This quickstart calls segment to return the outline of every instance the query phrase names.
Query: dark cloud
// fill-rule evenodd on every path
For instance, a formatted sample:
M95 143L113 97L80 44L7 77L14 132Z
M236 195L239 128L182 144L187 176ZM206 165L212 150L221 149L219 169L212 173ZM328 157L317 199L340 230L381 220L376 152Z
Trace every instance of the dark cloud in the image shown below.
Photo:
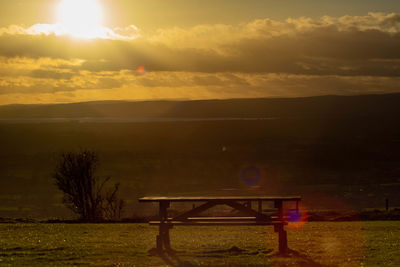
M70 79L73 77L77 75L77 73L69 72L63 72L53 71L47 70L38 69L34 70L28 75L34 78L56 79Z
M346 31L340 31L331 27L290 35L284 35L268 38L244 38L228 44L224 44L219 47L224 53L209 49L185 48L174 48L161 43L156 43L144 40L125 41L113 40L96 40L80 42L64 37L40 35L6 35L0 36L0 55L7 57L26 57L37 58L44 57L68 59L77 58L85 60L83 64L74 68L81 70L102 71L136 70L140 66L145 66L148 71L180 71L213 73L214 72L246 72L283 73L318 75L354 75L399 76L400 72L400 33L392 33L375 30L360 31L355 29ZM36 71L31 74L35 77L45 77L48 73L49 79L52 74L42 71ZM69 74L53 73L54 78L71 75Z

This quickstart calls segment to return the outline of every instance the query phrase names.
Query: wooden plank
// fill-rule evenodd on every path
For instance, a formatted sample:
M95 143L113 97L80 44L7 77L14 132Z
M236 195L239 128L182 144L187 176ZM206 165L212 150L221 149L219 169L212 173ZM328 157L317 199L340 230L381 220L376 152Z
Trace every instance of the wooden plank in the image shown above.
M217 221L219 220L226 221L224 220L229 221L246 220L251 220L255 221L256 219L256 217L224 217L220 216L222 217L191 217L187 218L187 220L202 221ZM171 220L173 220L172 217Z
M208 196L185 197L183 196L171 197L154 196L150 197L143 197L139 199L139 202L149 202L168 201L181 202L210 201L214 200L227 201L273 201L277 200L286 201L297 201L301 200L301 196L212 196L214 197Z
M205 221L200 222L194 221L169 221L162 223L164 222L154 221L150 221L149 224L152 225L158 225L162 224L178 226L240 226L271 225L285 225L288 223L283 223L280 221L268 221L270 222L262 221L210 221L209 222Z
M249 216L250 217L234 217L229 216L225 217L221 216L213 217L189 217L185 219L170 218L169 217L167 221L214 221L219 221L217 220L224 221L238 221L242 220L257 221L277 221L279 220L279 216L275 215L277 216L272 215L265 219L258 218ZM289 216L284 216L282 221L288 221L291 217Z

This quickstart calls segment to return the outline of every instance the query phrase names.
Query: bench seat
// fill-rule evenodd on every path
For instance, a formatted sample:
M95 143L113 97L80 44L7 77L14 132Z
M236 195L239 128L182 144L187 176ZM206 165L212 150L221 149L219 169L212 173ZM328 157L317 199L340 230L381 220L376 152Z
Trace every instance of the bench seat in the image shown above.
M257 220L256 217L250 217L252 216L246 217L238 217L234 216L230 217L228 216L226 217L189 217L185 219L180 219L168 218L168 221L219 221L217 220L226 221L241 221L239 220L246 221L266 221L265 219L261 219ZM269 216L268 222L269 221L280 221L279 216ZM283 216L283 220L288 221L290 218L290 216Z
M159 221L150 221L149 224L152 225L162 225L160 224L167 225L188 226L244 226L265 225L287 225L287 223L286 222L278 221L253 221L247 220L249 221L239 220L235 221L229 220L216 220L206 221L202 220L204 221L167 221L163 222Z

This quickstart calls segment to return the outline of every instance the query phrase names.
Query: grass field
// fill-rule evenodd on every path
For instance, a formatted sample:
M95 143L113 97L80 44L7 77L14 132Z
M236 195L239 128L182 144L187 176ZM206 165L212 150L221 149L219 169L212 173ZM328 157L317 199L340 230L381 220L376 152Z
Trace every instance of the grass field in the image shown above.
M181 122L117 123L54 123L0 124L0 217L25 218L53 218L70 219L74 218L62 204L62 195L55 185L52 176L56 155L63 151L73 151L80 148L89 148L99 153L100 165L97 174L102 178L111 176L113 182L121 182L121 197L128 201L124 218L142 213L142 205L136 200L140 197L154 195L240 195L267 194L271 195L288 194L301 195L306 206L312 209L338 209L332 198L338 199L354 209L373 208L383 208L387 196L392 207L400 206L399 192L400 188L400 153L400 128L397 117L385 127L380 126L382 120L371 120L329 119L329 126L326 120L309 118L250 121L203 121ZM256 191L246 184L242 173L247 166L255 166L262 172L262 179Z
M285 256L277 254L277 236L270 227L176 227L171 232L172 246L178 251L175 255L153 256L148 251L154 247L157 228L143 224L0 224L0 266L61 266L82 265L105 266L267 266L400 266L400 222L338 222L322 223L312 222L297 230L288 229L290 253Z

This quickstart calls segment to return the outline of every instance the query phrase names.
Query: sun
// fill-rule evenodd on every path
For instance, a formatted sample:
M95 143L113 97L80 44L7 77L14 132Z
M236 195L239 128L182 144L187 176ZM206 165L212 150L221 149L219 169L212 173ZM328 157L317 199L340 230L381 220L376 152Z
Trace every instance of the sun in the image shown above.
M61 0L57 8L57 14L58 22L64 34L68 34L75 37L82 38L93 38L100 37L102 34L103 28L101 24L102 20L102 8L100 4L97 0Z

